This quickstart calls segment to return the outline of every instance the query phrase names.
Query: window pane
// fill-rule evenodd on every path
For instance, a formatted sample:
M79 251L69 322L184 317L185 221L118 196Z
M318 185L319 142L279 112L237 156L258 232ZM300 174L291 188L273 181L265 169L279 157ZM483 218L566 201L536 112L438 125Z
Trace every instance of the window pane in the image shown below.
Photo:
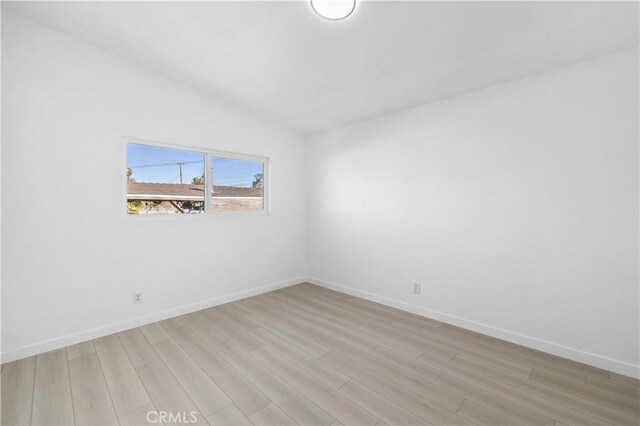
M262 162L247 161L221 157L211 157L211 167L213 188L212 201L212 210L217 211L258 211L264 209L264 168Z
M202 153L135 144L127 144L127 214L197 214L204 213L204 169L205 157Z

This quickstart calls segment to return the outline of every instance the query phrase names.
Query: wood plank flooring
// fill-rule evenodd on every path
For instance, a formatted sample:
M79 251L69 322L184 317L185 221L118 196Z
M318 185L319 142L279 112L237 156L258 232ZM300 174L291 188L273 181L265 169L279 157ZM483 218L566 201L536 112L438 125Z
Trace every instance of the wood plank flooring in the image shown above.
M138 425L142 424L283 425L471 425L639 425L640 388L637 380L530 349L309 284L302 284L138 328L3 365L2 369L2 425L37 424L63 425L72 424Z

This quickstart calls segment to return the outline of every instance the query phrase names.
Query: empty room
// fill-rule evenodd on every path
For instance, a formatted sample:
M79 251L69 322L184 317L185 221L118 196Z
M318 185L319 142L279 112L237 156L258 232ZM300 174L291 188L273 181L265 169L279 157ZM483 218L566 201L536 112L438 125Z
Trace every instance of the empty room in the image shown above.
M294 0L280 1L1 1L1 340L1 425L193 425L640 425L640 74L639 1L452 1Z

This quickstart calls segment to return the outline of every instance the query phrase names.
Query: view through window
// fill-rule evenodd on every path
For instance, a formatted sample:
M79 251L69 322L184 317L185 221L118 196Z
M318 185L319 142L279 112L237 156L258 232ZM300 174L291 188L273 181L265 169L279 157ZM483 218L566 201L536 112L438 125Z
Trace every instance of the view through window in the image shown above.
M221 157L211 157L211 169L213 186L212 201L212 210L217 211L254 210L262 210L264 206L264 168L262 162L254 162Z
M202 152L135 143L128 143L126 176L127 182L127 214L135 215L204 214L208 207L211 211L264 211L265 160L255 161L229 157L215 152ZM205 201L206 188L211 188L211 197L209 206ZM205 164L208 160L210 167L210 173L205 173Z

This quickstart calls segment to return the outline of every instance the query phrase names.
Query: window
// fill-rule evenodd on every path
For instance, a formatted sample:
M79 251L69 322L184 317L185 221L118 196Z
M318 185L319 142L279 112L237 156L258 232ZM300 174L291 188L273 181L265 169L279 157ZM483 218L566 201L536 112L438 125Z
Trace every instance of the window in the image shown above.
M216 156L211 156L211 173L213 186L211 207L213 211L256 210L262 210L264 206L264 166L262 162L248 161Z
M134 142L128 142L126 146L126 198L128 215L181 215L188 214L197 215L228 211L266 211L265 200L265 191L267 180L267 158L220 152ZM209 172L205 174L205 164L209 164ZM212 195L206 198L207 191Z

